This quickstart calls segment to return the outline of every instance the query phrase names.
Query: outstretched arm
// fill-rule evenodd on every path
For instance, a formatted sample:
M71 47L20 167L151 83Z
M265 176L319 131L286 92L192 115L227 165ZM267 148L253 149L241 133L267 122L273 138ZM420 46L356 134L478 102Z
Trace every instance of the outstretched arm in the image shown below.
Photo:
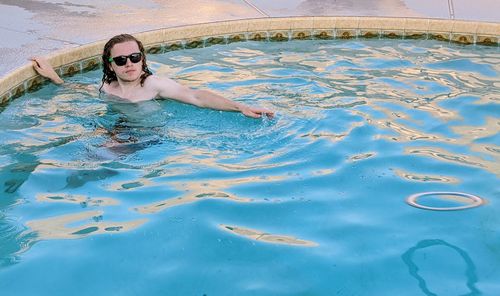
M60 84L64 83L64 82L55 71L53 68L45 58L39 57L32 57L31 59L33 62L33 67L40 75L49 79L54 83L56 84Z
M158 89L158 92L161 97L173 99L182 102L194 105L199 107L225 111L231 111L240 112L246 116L255 118L259 118L265 115L270 118L274 117L274 112L263 108L247 106L247 105L230 100L207 90L195 90L182 85L168 78L162 77L155 77L150 81L154 83L154 87Z

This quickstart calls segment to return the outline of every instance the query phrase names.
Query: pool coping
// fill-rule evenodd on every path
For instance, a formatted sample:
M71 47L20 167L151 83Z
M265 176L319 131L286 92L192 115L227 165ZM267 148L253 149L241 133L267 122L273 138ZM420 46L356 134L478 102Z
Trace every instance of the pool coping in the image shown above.
M314 16L312 17L272 17L213 22L179 26L142 32L133 35L143 42L146 50L149 54L162 53L178 49L204 47L216 44L224 44L241 41L277 41L323 39L378 38L407 39L433 39L464 44L500 46L500 23L425 18L367 17ZM102 50L107 39L73 48L57 51L46 57L61 77L71 76L75 74L90 71L100 67ZM0 79L0 105L5 105L10 101L23 95L38 90L49 81L35 72L30 62L9 73Z

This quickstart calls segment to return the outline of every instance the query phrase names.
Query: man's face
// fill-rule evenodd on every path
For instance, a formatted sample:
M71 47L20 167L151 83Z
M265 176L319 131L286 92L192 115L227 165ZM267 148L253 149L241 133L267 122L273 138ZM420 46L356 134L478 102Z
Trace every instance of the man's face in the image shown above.
M118 79L127 82L132 82L138 80L142 73L143 58L138 63L134 63L128 58L125 65L121 66L117 66L115 62L111 62L111 69L115 72ZM140 53L138 45L135 41L128 41L116 44L112 47L111 52L111 57L113 58L119 56L128 56L134 53Z

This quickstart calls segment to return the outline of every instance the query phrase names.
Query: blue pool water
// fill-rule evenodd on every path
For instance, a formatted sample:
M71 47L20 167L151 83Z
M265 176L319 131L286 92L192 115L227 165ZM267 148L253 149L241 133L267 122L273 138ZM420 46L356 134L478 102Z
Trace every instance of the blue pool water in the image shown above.
M70 78L71 87L50 86L10 102L0 112L0 289L2 295L434 295L498 295L500 288L500 180L500 50L496 47L463 46L427 40L338 40L272 43L247 42L148 56L153 70L192 87L210 89L229 98L277 111L275 119L249 119L240 114L201 109L166 100L129 104L98 95L95 86L101 81L99 70ZM462 192L483 198L484 205L461 211L431 211L410 206L406 201L409 196L427 192ZM446 207L467 204L462 198L425 198L426 206Z

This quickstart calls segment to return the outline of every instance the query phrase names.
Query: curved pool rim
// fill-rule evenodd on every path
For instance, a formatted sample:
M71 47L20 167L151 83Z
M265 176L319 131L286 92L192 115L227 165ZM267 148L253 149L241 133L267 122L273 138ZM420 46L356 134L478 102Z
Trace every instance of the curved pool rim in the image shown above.
M305 17L261 18L204 23L192 25L172 27L138 33L134 34L144 45L148 54L162 53L174 50L203 47L218 44L224 44L243 41L277 41L323 39L380 38L403 39L432 39L469 45L475 45L500 46L500 23L421 18L365 17L335 17ZM57 51L46 57L62 78L97 69L101 66L101 59L102 49L107 39L73 48ZM31 63L27 64L9 73L0 79L0 106L6 104L10 101L23 95L39 90L48 81L33 70Z

